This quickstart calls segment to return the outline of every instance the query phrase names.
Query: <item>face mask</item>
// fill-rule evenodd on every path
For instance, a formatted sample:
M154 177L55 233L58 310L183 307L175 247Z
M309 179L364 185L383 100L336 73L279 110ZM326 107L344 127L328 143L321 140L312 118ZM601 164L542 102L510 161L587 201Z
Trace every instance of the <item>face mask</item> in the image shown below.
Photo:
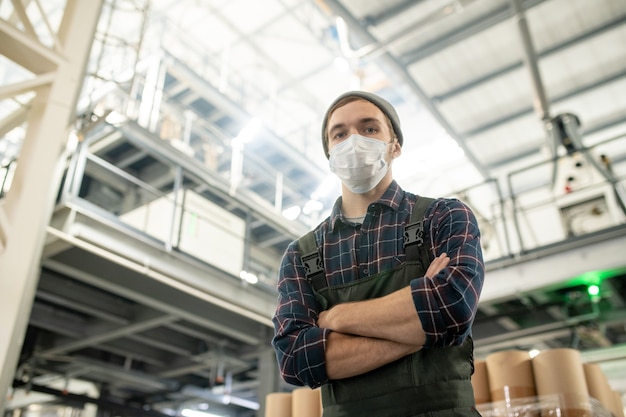
M348 189L354 193L360 194L365 193L373 189L382 179L388 171L388 165L385 159L387 147L388 143L362 136L354 134L330 150L329 162L331 171L337 175Z

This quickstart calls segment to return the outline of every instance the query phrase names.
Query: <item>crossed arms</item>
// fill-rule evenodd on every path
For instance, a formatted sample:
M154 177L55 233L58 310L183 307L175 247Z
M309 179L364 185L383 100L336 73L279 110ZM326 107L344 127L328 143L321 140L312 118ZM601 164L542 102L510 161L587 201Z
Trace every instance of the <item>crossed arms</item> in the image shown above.
M275 333L272 343L276 351L280 371L284 380L292 384L314 387L327 383L329 379L338 379L365 373L425 347L433 348L460 344L470 332L484 278L484 267L480 245L480 235L475 218L469 208L457 200L443 199L434 207L429 228L434 253L448 253L450 260L439 257L434 259L424 277L415 277L409 286L381 298L364 301L341 304L320 313L318 301L304 274L297 243L290 245L281 265L279 287L279 303L274 317Z
M416 310L410 290L408 286L386 296L370 300L340 304L320 313L317 323L319 327L333 330L328 337L325 353L326 369L329 379L340 379L362 374L377 368L421 349L426 337ZM426 273L425 278L432 278L448 265L450 258L444 253L433 260Z

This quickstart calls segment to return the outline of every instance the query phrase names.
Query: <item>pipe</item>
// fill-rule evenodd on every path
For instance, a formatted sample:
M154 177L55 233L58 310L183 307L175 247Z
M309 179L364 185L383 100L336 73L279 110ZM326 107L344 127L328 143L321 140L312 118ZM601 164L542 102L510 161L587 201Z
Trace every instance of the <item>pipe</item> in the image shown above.
M535 98L534 102L536 111L539 113L541 120L547 123L550 119L549 105L544 89L538 65L537 55L533 45L528 25L521 0L510 0L517 18L524 54L525 62L529 69L534 91Z
M84 395L66 392L44 386L18 380L14 380L13 387L15 389L23 388L32 391L38 392L55 396L62 402L69 405L81 407L86 403L91 403L108 410L116 410L126 412L132 415L138 415L152 417L172 417L168 415L154 410L135 407L115 402L101 398L95 398Z

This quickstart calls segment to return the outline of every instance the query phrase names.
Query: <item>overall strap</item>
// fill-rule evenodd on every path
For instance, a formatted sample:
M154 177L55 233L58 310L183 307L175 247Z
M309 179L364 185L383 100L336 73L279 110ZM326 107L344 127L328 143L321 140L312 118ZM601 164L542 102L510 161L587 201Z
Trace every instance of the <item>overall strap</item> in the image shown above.
M424 197L418 197L411 214L410 223L405 227L404 238L404 244L406 257L407 261L414 260L419 260L425 272L430 264L428 250L424 245L424 226L423 226L426 210L435 199Z
M430 264L427 248L424 247L424 231L423 224L426 211L429 206L436 199L424 197L418 197L410 217L410 223L405 227L404 236L404 244L407 261L413 261L420 260L425 272ZM314 231L311 231L301 237L298 241L299 250L302 255L302 261L304 265L306 278L310 280L314 288L321 288L325 286L325 277L323 260L316 241Z
M298 241L299 250L302 255L301 257L304 265L306 278L311 282L313 288L321 288L325 286L325 274L323 261L315 237L314 231L311 231L301 237Z

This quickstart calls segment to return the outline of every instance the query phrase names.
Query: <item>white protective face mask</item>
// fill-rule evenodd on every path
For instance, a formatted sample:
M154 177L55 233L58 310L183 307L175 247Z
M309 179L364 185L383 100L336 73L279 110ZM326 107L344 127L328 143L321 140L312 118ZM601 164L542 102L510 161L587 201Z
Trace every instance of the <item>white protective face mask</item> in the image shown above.
M382 179L388 171L388 164L385 159L388 143L359 135L354 134L330 150L329 162L331 171L337 175L348 189L354 193L360 194L365 193L373 189Z

